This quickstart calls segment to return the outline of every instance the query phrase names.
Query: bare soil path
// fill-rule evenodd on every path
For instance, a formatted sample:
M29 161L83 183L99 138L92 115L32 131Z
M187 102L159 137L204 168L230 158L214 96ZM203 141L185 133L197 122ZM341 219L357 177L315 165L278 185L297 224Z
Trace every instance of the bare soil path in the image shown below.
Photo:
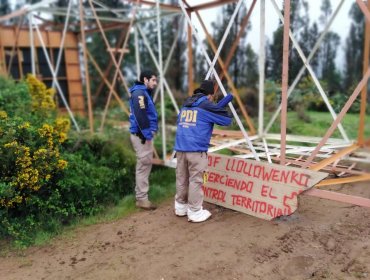
M292 216L281 218L271 222L212 205L206 204L213 214L212 219L204 223L198 224L189 223L186 218L176 217L173 213L171 200L162 204L157 210L149 212L139 212L115 222L96 225L77 229L72 238L62 237L55 239L51 245L28 248L21 257L13 253L0 257L0 279L100 279L146 279L160 280L175 279L183 280L194 279L344 279L370 279L370 209L302 195L299 202L299 208ZM339 191L370 198L370 184L364 183L353 186L347 185L331 188Z

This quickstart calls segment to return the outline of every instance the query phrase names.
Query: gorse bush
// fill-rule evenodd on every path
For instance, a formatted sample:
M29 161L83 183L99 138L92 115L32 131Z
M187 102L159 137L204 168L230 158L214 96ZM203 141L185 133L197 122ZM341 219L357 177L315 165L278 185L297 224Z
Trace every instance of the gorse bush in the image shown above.
M78 216L94 214L103 208L105 204L115 203L126 194L133 191L135 158L130 146L125 145L125 139L114 136L115 142L100 136L87 136L77 135L69 138L70 120L63 118L59 118L54 101L54 91L48 88L33 76L28 76L26 80L18 83L0 77L0 156L2 160L0 166L0 237L9 238L21 245L31 244L37 231L57 232L61 225L68 223Z
M32 107L32 112L27 117L27 110L23 112L22 116L8 117L6 111L0 111L0 155L3 160L0 172L2 180L2 187L0 191L0 206L7 208L13 208L20 204L26 203L30 198L33 193L38 191L43 187L47 187L48 183L53 181L54 177L67 166L67 162L60 157L60 146L65 140L70 126L68 119L50 119L46 109L55 108L50 103L50 97L52 101L53 92L46 89L46 87L32 76L28 76L27 80L31 97ZM44 120L45 123L39 127L31 122L38 113Z

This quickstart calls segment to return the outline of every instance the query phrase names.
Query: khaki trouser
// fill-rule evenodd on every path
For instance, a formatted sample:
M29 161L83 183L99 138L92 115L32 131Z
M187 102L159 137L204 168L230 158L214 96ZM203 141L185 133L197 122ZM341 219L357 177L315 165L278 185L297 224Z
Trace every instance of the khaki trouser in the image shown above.
M189 209L193 211L199 211L202 207L204 194L203 193L202 184L203 186L203 175L206 170L208 162L207 155L205 152L177 152L176 155L177 160L176 175L176 194L175 198L178 203L184 204L188 204Z
M135 174L136 182L135 190L136 196L136 200L148 200L149 182L149 177L151 170L152 166L153 150L153 141L148 141L144 144L141 143L141 139L137 136L131 134L130 138L134 149L136 153L137 160L136 167L136 176Z

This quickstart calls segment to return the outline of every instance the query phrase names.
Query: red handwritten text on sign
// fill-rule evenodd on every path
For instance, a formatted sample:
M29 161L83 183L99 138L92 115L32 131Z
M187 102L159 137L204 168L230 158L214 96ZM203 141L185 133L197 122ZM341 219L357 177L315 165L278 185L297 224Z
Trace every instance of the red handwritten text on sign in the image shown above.
M262 162L237 158L214 154L209 154L208 159L208 167L207 180L203 187L205 198L206 201L262 218L270 220L281 215L290 215L297 209L297 197L299 193L313 186L327 176L327 174L304 169L300 169Z

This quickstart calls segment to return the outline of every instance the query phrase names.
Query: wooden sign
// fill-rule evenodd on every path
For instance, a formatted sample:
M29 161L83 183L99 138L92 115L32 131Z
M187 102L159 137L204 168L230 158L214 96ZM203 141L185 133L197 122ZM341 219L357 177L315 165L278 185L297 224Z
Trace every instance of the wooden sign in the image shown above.
M305 169L283 166L276 164L214 154L208 154L208 171L205 177L205 183L203 187L205 201L268 220L272 219L279 216L292 214L298 207L297 195L310 188L326 177L329 174Z

